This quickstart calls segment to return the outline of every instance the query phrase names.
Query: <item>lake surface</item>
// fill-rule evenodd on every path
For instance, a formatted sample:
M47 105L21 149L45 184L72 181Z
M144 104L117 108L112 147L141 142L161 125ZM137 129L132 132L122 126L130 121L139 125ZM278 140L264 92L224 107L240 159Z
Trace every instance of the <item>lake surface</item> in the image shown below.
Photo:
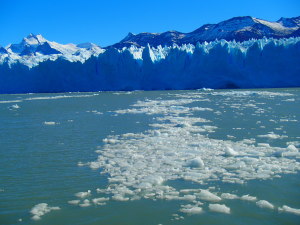
M299 224L300 218L300 107L300 89L228 90L216 90L202 89L190 91L155 91L42 94L10 95L0 95L0 224L126 224L131 225L150 224Z

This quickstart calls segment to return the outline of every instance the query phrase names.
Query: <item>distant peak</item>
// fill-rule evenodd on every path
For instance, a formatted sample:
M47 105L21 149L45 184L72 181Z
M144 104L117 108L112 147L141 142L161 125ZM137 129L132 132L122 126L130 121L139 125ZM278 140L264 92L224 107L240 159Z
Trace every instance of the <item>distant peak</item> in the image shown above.
M250 16L236 16L238 17L234 17L228 20L226 20L223 22L230 21L253 21L256 19L254 17Z
M31 33L26 37L29 38L37 36L36 35L32 33Z
M131 32L129 32L127 36L134 36L136 35Z
M45 42L47 42L47 40L40 34L34 35L36 34L31 33L25 38L23 38L23 42L25 42L27 44L32 45L36 45L41 44Z
M127 41L128 40L134 36L136 35L131 32L130 31L127 35L122 41Z

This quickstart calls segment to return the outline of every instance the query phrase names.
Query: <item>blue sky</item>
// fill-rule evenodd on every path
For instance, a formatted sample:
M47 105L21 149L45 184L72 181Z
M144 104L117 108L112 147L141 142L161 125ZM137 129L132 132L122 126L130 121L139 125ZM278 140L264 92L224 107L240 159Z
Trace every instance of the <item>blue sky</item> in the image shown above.
M163 32L169 30L175 30L183 32L189 32L194 30L204 24L209 23L216 23L230 18L236 16L244 16L248 15L272 21L276 21L281 17L291 17L300 16L300 0L253 0L249 1L241 0L224 1L218 0L208 0L204 1L200 0L153 0L149 1L137 0L37 0L24 1L26 0L0 0L0 25L1 29L0 38L0 45L5 46L10 43L19 43L23 37L30 33L41 34L49 40L61 43L75 43L92 42L104 47L116 43L125 37L128 32L138 33L141 32Z

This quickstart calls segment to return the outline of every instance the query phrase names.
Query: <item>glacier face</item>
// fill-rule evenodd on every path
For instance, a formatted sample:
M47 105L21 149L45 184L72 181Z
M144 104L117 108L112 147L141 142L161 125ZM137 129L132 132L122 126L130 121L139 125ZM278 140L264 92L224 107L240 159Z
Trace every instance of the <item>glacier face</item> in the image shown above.
M140 48L133 46L121 49L110 48L104 49L89 43L78 45L60 45L54 42L49 42L40 37L41 41L28 40L25 44L8 48L6 52L0 53L0 93L23 93L56 92L97 91L132 90L198 89L203 87L210 88L256 88L279 87L291 87L300 86L300 38L278 39L267 39L251 40L243 42L227 41L223 40L194 45L188 44L165 47L159 46L155 48L149 46ZM30 54L22 54L23 50L34 52ZM41 53L42 50L48 54Z

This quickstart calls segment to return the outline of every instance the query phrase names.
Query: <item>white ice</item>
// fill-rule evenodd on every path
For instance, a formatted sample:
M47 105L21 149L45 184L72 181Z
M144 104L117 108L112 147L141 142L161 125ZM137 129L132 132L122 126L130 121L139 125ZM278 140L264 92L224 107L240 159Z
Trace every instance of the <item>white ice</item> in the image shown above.
M40 203L36 205L31 209L30 213L32 214L32 219L35 220L40 220L42 216L54 210L58 210L61 208L59 207L51 207L47 205L49 204L45 203Z

